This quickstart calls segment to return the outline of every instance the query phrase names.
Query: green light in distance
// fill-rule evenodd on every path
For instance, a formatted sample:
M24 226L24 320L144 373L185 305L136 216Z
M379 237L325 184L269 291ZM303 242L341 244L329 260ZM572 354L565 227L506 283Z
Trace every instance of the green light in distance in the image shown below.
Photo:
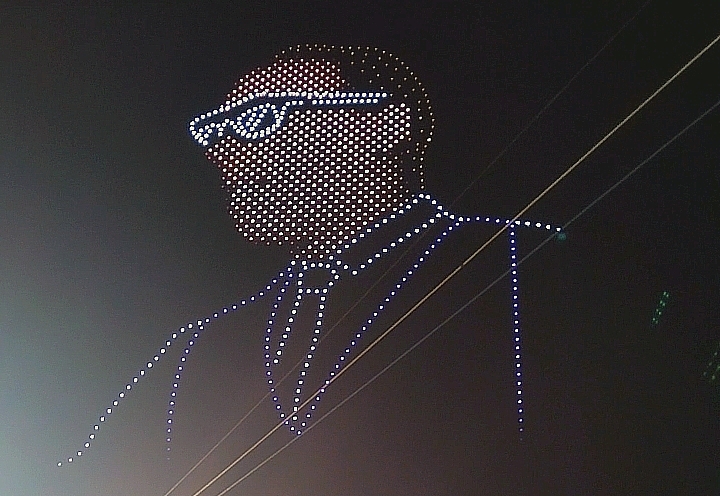
M661 317L667 306L670 297L670 293L668 291L664 291L661 296L659 301L654 311L653 316L651 322L651 328L655 328L659 323Z

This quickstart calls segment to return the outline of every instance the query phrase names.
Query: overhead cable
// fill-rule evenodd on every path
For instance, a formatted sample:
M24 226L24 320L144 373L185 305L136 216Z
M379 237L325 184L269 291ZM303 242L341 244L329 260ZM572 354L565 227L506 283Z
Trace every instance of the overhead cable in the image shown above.
M423 336L386 366L347 396L330 410L305 429L304 435L366 388L391 368L408 355L471 305L510 273L512 269L508 269L499 276L434 328ZM650 155L586 206L573 217L563 225L563 231L609 194L670 145L687 132L691 128L720 105L720 99L714 104ZM216 496L222 496L246 479L299 439L302 436L296 436L283 445ZM557 234L553 234L547 237L532 250L518 261L518 265L522 264L554 238Z
M660 93L720 40L720 35L718 35L684 65L672 76L615 126L611 130L515 215L493 235L442 280L388 328L351 360L320 388L298 407L298 412L312 402L314 397L332 384L403 322L417 309L435 294L450 280L469 264L496 239L546 195L590 156L596 150L656 97ZM246 457L275 432L285 424L286 420L282 420L218 474L196 492L192 496L198 496Z

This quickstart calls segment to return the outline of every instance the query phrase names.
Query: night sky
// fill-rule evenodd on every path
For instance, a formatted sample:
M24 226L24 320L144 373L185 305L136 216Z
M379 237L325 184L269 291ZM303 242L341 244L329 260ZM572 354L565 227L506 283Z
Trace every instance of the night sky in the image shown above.
M193 349L178 396L173 449L166 460L164 426L172 377L182 346L176 344L108 419L91 449L72 465L56 466L81 447L99 416L174 330L262 289L291 259L285 248L246 244L228 217L219 175L187 133L189 119L222 103L238 77L271 62L273 55L288 46L307 43L379 47L399 55L422 80L432 101L437 126L426 160L427 191L457 214L513 216L720 32L719 11L704 3L652 1L491 169L488 164L644 2L500 2L191 2L170 6L0 6L0 494L22 496L162 495L265 394L262 340L270 304L264 300L211 324ZM720 336L720 113L716 110L567 229L567 240L550 242L519 268L524 348L526 434L521 441L516 430L509 281L503 280L379 379L236 488L229 495L393 495L720 494L720 390L702 381L702 372ZM525 217L561 225L720 98L720 46L714 47L529 212ZM503 236L334 385L322 403L332 407L499 276L508 266L507 238ZM386 328L494 232L488 228L468 228L450 237L376 325ZM277 417L267 400L174 495L188 496L275 425ZM292 435L282 429L204 495L216 494L286 442ZM370 274L340 287L328 305L327 324L333 324L376 279ZM333 332L350 337L393 283L390 277ZM544 239L539 232L518 231L519 252L523 256ZM672 294L657 327L650 323L663 290Z

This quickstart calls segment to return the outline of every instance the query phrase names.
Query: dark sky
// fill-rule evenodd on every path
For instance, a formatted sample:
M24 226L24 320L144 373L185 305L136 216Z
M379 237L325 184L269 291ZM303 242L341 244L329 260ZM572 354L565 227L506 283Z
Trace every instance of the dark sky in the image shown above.
M186 132L189 119L220 104L238 77L269 62L276 52L297 43L375 46L398 54L424 82L433 103L437 130L427 158L427 191L461 214L512 216L719 33L719 15L706 3L653 1L460 201L456 197L575 73L640 6L642 2L501 2L196 2L167 6L0 6L0 495L161 495L265 393L261 344L269 304L262 302L210 326L191 355L177 404L175 449L165 460L163 423L178 346L113 414L90 451L73 465L57 469L56 462L79 449L99 415L174 329L261 289L291 258L283 249L245 244L227 215L218 175ZM551 242L521 267L527 436L521 443L514 427L509 283L505 280L381 378L237 488L236 495L715 494L720 490L718 393L700 380L703 367L720 335L720 113L709 116L569 228L566 242ZM716 46L527 214L529 218L564 223L720 97L720 48ZM503 237L336 385L325 401L333 406L506 269L507 248ZM388 312L386 326L492 233L478 228L453 238ZM269 401L176 494L188 495L274 425L275 417ZM373 281L371 276L347 286L328 309L328 322L338 318ZM291 437L281 430L248 461L229 474L230 483ZM661 292L671 292L669 307L657 328L649 325ZM361 303L355 320L336 332L351 333L380 297ZM535 232L518 233L521 255L543 239Z

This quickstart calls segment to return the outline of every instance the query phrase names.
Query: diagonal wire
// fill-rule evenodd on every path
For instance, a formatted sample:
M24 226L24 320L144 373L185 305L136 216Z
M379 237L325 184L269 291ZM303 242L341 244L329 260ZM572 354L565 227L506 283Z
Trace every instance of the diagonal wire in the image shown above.
M224 441L238 429L253 412L271 396L271 392L267 392L218 442L172 486L163 496L168 496L194 472L207 458L211 456ZM389 272L399 264L414 245L407 246L407 248L400 256L359 298L329 329L319 340L318 345L323 342L357 306L376 288ZM283 376L276 382L276 386L282 384L305 360L301 359Z
M508 269L499 276L473 297L392 361L316 421L305 429L305 434L349 401L413 351L487 292L510 273L512 269ZM633 175L640 169L683 135L707 115L720 106L720 99L718 101L667 141L660 147L581 210L563 225L563 231ZM296 436L266 458L216 496L223 496L266 464L299 439L301 436ZM557 234L552 234L545 239L519 261L518 265L522 264L554 238Z
M468 185L449 206L455 205L466 192L489 171L550 107L584 71L588 66L592 64L625 29L653 0L647 0L607 41L567 82L526 124L520 131L505 147ZM172 487L163 496L168 496L202 464L258 407L270 396L269 392L257 402L230 430ZM426 233L417 238L401 255L340 318L324 335L321 341L325 339L373 290L387 275L392 269L396 267L399 263L412 248L423 239ZM299 361L277 384L281 384L303 361Z
M567 89L581 74L590 65L597 59L600 55L621 33L645 8L653 0L647 0L637 11L634 15L627 20L608 40L567 82L553 97L549 99L543 107L526 124L520 131L462 191L450 205L453 206L506 154L509 150L547 110Z
M720 40L719 34L685 64L672 76L623 119L574 163L514 216L508 223L504 225L493 235L404 314L349 362L333 377L297 408L299 412L306 406L319 394L333 383L404 321L418 308L436 293L451 279L471 262L486 248L538 202L550 191L581 164L598 148L609 139L623 126L654 99L661 92L697 60ZM193 495L198 496L221 477L241 461L275 432L285 424L286 420L282 420L274 427Z

